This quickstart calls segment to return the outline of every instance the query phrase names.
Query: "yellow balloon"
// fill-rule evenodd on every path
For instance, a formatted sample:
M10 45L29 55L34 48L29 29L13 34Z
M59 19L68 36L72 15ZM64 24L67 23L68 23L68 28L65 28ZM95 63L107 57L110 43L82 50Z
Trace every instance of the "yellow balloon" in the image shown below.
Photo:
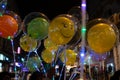
M109 49L113 49L112 48L115 44L117 36L116 38L116 34L114 30L111 26L111 25L104 23L100 23L98 24L97 24L93 26L88 30L87 37L88 44L91 48L93 50L97 53L101 53L100 54L104 53L111 50Z
M66 65L74 65L75 61L76 61L76 57L77 53L76 53L72 50L68 49L65 51L66 53ZM64 53L65 52L63 52L60 57L60 58L62 61L63 63L65 59L64 57Z
M42 55L41 56L43 60L47 63L51 63L54 59L55 55L55 51L53 50L45 49L42 53Z
M70 19L64 16L59 16L55 18L55 20L54 18L50 24L48 31L49 36L52 42L58 45L63 45L67 43L71 40L75 33L75 26L74 22Z
M47 50L48 48L52 50L57 50L58 49L58 45L54 44L49 38L46 38L44 41L44 45Z
M20 40L20 46L23 50L28 52L31 51L35 50L37 46L37 40L33 39L27 35L25 35L21 37Z

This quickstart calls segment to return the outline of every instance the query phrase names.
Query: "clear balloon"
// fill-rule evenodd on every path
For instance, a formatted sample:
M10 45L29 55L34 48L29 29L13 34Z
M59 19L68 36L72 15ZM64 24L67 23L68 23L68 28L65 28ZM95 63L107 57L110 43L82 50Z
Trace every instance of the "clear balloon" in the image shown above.
M75 21L77 25L77 31L76 31L74 36L71 40L67 45L68 45L72 48L76 46L80 41L81 37L81 31L80 33L81 25L81 13L80 8L81 10L80 6L75 6L71 8L68 12L68 14L69 14L75 17L76 21Z
M82 17L81 14L82 16L81 7L79 6L73 6L68 12L68 14L72 15L78 19L79 23L83 22L82 21ZM87 22L89 18L87 12L86 15L86 20Z
M74 64L76 61L77 53L70 49L68 49L65 51L66 53L66 65L74 65ZM60 55L60 59L62 60L63 63L65 59L64 53L65 54L64 52Z
M120 34L120 11L119 13L115 13L111 15L108 19L110 21L116 25L119 31ZM118 43L120 41L118 38ZM120 35L117 36L120 37Z
M63 45L68 43L73 37L75 33L76 29L76 25L74 21L73 20L73 16L66 14L62 14L58 16L51 21L48 32L49 35L48 35L52 42L58 45Z
M48 35L49 20L46 15L42 14L44 13L37 12L33 12L31 13L30 13L24 18L23 23L23 28L24 26L23 32L27 34L34 39L41 40L45 39Z
M20 25L19 24L21 23L21 19L17 14L12 11L5 11L5 13L1 16L0 17L0 36L7 39L8 38L13 38L17 36L19 34L20 30Z
M115 25L114 25L108 21L104 19L96 19L88 23L87 27L89 27L87 34L87 41L90 48L97 53L102 54L111 50L115 44L117 40L117 31L119 30L117 30Z
M42 52L41 56L43 60L47 63L51 63L54 59L55 57L55 50L46 49Z
M21 37L20 40L20 46L23 50L27 52L34 51L37 47L37 40L33 39L27 35L25 35Z

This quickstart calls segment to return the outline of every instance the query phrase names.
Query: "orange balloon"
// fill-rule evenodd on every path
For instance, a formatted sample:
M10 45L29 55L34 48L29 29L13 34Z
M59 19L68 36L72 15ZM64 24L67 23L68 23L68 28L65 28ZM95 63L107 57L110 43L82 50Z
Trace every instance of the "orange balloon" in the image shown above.
M10 37L14 37L14 36L16 33L18 29L18 23L17 22L12 16L8 15L2 15L4 16L0 16L0 36L4 38L8 38L10 35Z

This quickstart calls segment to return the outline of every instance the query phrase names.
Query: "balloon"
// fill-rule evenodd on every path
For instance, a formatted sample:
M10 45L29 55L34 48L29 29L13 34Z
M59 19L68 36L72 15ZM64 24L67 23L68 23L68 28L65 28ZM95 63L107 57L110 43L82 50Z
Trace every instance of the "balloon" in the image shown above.
M49 21L47 17L43 14L38 12L33 12L31 13L25 17L24 21L23 19L24 31L23 29L24 33L26 33L27 34L34 39L42 40L46 38L48 35L48 31Z
M62 45L66 44L71 40L75 33L75 29L76 31L75 26L76 26L73 20L71 19L74 18L70 15L66 14L67 15L60 15L53 19L51 23L50 24L48 31L49 37L53 43L57 44L58 45Z
M76 21L75 21L77 25L77 30L73 38L72 39L67 45L70 45L70 47L74 47L80 42L81 36L81 31L80 33L81 27L81 22L82 18L81 17L81 13L80 8L81 10L80 6L75 6L71 8L68 12L68 14L69 14L75 17L76 19Z
M6 11L6 13L5 13L1 16L0 17L0 37L6 38L6 39L10 37L13 38L17 36L19 28L20 17L18 15L11 11Z
M78 19L79 23L83 22L82 21L82 17L81 14L82 16L81 7L79 6L73 6L68 12L68 14L72 15ZM86 21L88 21L89 17L87 13L86 14Z
M48 48L52 50L53 48L53 50L57 50L58 49L58 45L56 45L48 38L47 37L44 41L44 45L47 50Z
M26 64L28 69L29 69L29 71L33 72L37 70L40 66L41 60L40 62L39 57L35 56L34 57L30 57L27 62Z
M64 52L66 52L66 65L74 65L75 61L76 61L77 53L76 53L72 50L70 49L68 49ZM60 58L62 61L63 63L65 59L64 57L64 53L62 53L60 57Z
M104 53L110 51L115 44L117 39L116 34L112 26L112 25L109 24L104 22L99 22L99 23L94 25L88 30L87 34L87 38L88 44L91 49L97 53L103 54Z
M31 51L35 50L37 46L37 40L33 39L27 35L25 35L21 37L20 40L20 45L23 50L28 52Z
M45 49L42 53L42 55L41 56L43 60L47 63L51 63L54 59L55 55L55 51L53 50Z

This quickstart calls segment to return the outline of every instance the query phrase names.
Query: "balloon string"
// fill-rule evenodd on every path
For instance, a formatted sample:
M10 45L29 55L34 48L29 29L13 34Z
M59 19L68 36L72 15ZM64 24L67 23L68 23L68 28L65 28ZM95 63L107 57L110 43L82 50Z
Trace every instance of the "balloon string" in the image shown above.
M65 63L64 67L65 65L64 76L64 80L66 80L66 49L67 45L65 45L64 54L64 65Z
M74 76L74 72L77 70L75 68L71 75L69 79L69 80L73 80ZM76 74L76 73L75 72L75 74Z
M40 63L41 66L46 78L47 78L47 74L43 64L42 61L37 52L37 50L33 51L35 52L39 59Z
M68 80L73 80L74 78L77 74L76 73L72 75L71 79Z
M12 38L11 40L12 49L14 60L14 68L15 76L15 80L17 80L17 68L15 62L16 64L16 60L15 57L16 57L14 49L14 43Z
M31 54L30 50L27 56L27 59L25 65L25 67L27 67L27 63L30 55ZM22 80L24 80L25 73L24 71L22 78Z
M55 67L57 61L60 55L59 52L60 54L61 50L62 52L64 47L59 46L58 49L57 51L56 49L56 53L54 59L53 57L52 67ZM53 80L54 80L54 75L53 75L52 79L53 77Z
M59 46L57 51L56 52L54 61L53 65L55 65L58 59L60 51L61 51L61 46Z
M65 58L64 62L65 64L63 64L62 70L60 74L59 80L61 79L62 74L64 66L66 67L66 52L67 45L63 46L60 46L56 52L56 53L53 65L55 65L60 55L60 52L61 54L64 50L64 60ZM64 76L64 80L66 80L66 70L65 68Z
M65 64L63 64L62 69L60 73L60 75L59 80L61 80L63 69L64 71Z
M60 53L61 53L65 50L67 46L59 46L58 51L57 49L54 61L54 63L55 65L60 55Z

